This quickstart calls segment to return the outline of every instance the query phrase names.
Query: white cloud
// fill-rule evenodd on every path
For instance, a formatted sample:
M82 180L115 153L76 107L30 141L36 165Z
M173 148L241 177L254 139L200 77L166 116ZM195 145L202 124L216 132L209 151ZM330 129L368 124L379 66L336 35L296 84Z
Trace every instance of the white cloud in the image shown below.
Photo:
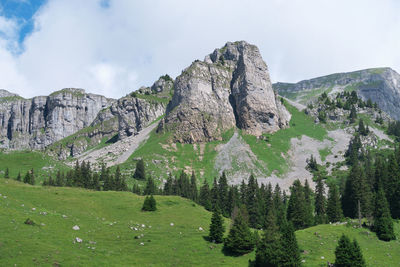
M303 0L274 0L264 1L250 0L245 3L238 0L201 1L159 0L140 1L120 0L103 1L97 0L51 0L35 15L35 30L24 41L25 52L17 56L10 52L10 44L15 45L17 25L0 17L0 31L6 31L8 37L0 36L0 86L28 97L40 94L46 94L64 87L76 87L118 98L143 85L149 85L161 75L168 73L175 76L195 59L201 59L215 48L220 47L227 41L246 40L259 46L274 81L295 81L335 72L382 66L389 66L400 71L400 16L400 4L394 0L357 0L353 1Z

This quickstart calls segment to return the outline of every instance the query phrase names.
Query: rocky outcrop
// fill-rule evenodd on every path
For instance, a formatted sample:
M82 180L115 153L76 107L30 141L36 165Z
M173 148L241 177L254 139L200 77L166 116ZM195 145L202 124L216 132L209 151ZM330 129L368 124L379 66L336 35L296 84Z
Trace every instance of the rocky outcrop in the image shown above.
M112 143L138 133L165 113L166 108L169 98L163 98L164 94L170 96L169 88L164 87L157 93L151 93L146 89L141 88L141 92L134 92L114 102L108 107L100 110L90 126L82 129L69 137L53 144L46 149L51 153L55 155L60 159L65 159L70 156L75 157L81 154L90 148L95 147L102 142Z
M273 85L274 89L278 91L280 94L293 99L303 94L308 95L313 95L306 93L322 89L328 92L332 92L356 90L359 96L365 101L369 99L376 103L379 107L393 118L400 121L400 76L397 72L390 68L375 68L346 73L339 73L307 80L301 81L297 83L277 83ZM307 100L312 100L312 97L307 97Z
M0 98L0 138L1 147L12 149L41 149L90 125L96 117L99 111L111 105L114 101L103 96L85 93L84 89L69 89L58 91L53 93L49 96L40 96L29 99L24 99L14 94L9 94Z
M195 61L178 76L174 84L174 94L172 100L167 108L167 114L158 127L158 131L173 131L175 141L187 143L204 142L215 140L221 140L221 135L227 130L236 126L250 134L259 135L276 131L281 128L287 126L290 119L290 113L278 102L271 85L267 66L263 60L257 47L242 41L233 43L227 43L222 49L217 49L211 54L206 57L204 61Z

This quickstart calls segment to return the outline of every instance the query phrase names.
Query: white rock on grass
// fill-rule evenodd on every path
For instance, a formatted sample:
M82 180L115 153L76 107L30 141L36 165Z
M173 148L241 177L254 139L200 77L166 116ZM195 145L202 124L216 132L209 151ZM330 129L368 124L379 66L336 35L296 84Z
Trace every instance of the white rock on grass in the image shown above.
M62 215L62 218L67 218L67 216L66 215Z
M81 238L77 237L76 236L75 241L78 243L82 243L83 240Z
M142 242L139 244L143 246L145 244Z
M76 225L71 228L74 230L80 230L80 227Z
M325 259L325 257L323 256L321 256L321 259Z
M35 211L36 209L37 208L32 208L32 211Z
M174 223L170 223L170 226L174 226Z
M205 230L201 227L199 227L199 231L203 231Z

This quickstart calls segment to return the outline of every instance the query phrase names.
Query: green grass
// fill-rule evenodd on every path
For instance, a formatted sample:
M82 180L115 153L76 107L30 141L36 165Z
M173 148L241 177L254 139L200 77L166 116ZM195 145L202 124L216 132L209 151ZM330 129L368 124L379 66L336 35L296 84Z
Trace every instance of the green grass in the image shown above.
M38 183L48 176L48 174L55 174L59 170L66 170L69 168L59 161L54 159L51 157L44 154L44 153L32 151L11 151L7 153L0 152L0 170L4 172L6 168L9 168L9 174L10 178L16 178L20 170L22 179L28 170L34 169L34 173L36 174L36 183ZM49 169L45 167L54 167ZM0 177L3 177L3 173L2 175Z
M20 100L24 100L24 98L20 96L16 95L17 96L12 96L0 97L0 103L7 102L12 102Z
M342 234L343 233L352 239L356 238L361 248L364 257L368 266L399 266L400 258L400 243L398 240L389 242L379 241L375 234L364 228L360 229L356 229L342 225L320 225L295 232L296 234L300 248L307 251L308 254L303 254L302 257L305 261L305 266L326 266L327 261L333 263L335 259L334 252L337 245L337 242ZM395 227L398 238L400 235L400 224L396 222ZM321 259L322 255L325 259Z
M290 140L293 138L300 138L304 135L322 141L327 135L327 131L319 124L315 124L312 118L299 111L294 107L288 104L286 104L287 109L292 115L289 128L283 129L276 132L276 133L267 135L269 138L269 142L260 140L256 137L251 135L242 134L242 136L250 146L253 152L257 157L260 160L265 162L269 170L268 172L277 171L278 174L284 174L288 169L288 162L282 155L288 157L287 153L290 148Z
M142 99L146 100L150 102L154 102L159 103L168 104L168 103L171 99L171 97L160 97L156 95L150 94L151 95L142 94L138 94L140 93L136 94L136 97Z
M221 252L222 246L209 243L202 237L208 235L211 213L189 200L173 196L155 196L158 210L154 212L141 212L144 197L127 192L97 192L74 188L51 188L25 185L17 182L0 179L0 193L8 197L0 200L0 266L32 266L37 265L50 266L55 263L65 266L247 266L248 260L254 258L254 253L240 257L227 257ZM24 222L28 217L35 222L36 226L25 225ZM138 225L145 224L145 228L140 227L140 231L131 230ZM76 237L82 238L82 243L73 243ZM81 230L75 231L71 228L77 224ZM135 240L134 236L144 234L143 238ZM206 231L198 231L200 226ZM229 219L224 225L229 226ZM41 216L40 212L48 212ZM93 240L96 244L88 243ZM66 214L67 218L61 216Z
M98 192L75 188L57 188L25 185L11 180L0 179L0 230L0 266L32 266L36 265L45 266L59 265L64 266L248 266L248 261L254 259L255 252L239 257L226 256L221 252L222 246L209 243L202 238L208 235L211 213L189 200L174 196L155 196L158 210L154 212L140 212L144 197L127 192ZM400 261L400 244L399 240L388 242L379 241L373 232L367 235L368 229L357 229L340 225L320 225L295 232L300 249L307 252L300 255L305 261L304 266L326 266L327 261L334 262L334 251L338 240L342 233L356 239L359 243L368 266L397 266ZM34 226L23 224L28 217L35 222ZM400 224L395 223L395 231L400 237ZM83 243L73 243L76 237L82 238ZM75 231L71 228L77 224L81 230ZM229 229L229 220L225 218L225 227ZM141 234L145 235L139 239L133 238ZM138 232L129 227L138 227ZM198 231L200 226L206 231ZM46 215L40 214L46 211Z
M325 161L327 156L331 154L332 154L330 148L326 147L327 148L319 149L319 153L322 161Z
M149 139L138 148L125 163L120 165L121 170L127 172L133 172L138 158L143 158L146 165L146 171L154 177L159 178L166 178L168 170L174 174L184 170L190 171L194 170L198 178L204 177L210 182L212 181L213 177L217 175L217 171L214 168L214 162L217 152L215 149L218 144L225 143L232 137L234 130L232 129L222 135L223 141L213 141L201 145L199 144L194 145L192 144L171 143L171 133L156 133L156 131L151 132ZM200 147L204 145L204 150L202 154Z

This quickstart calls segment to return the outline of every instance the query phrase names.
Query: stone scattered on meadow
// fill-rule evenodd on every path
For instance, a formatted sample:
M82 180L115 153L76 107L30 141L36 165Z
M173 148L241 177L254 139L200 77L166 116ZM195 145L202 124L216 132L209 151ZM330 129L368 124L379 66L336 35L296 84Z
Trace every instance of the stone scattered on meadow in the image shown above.
M74 230L80 230L80 227L77 225L76 225L71 228Z

